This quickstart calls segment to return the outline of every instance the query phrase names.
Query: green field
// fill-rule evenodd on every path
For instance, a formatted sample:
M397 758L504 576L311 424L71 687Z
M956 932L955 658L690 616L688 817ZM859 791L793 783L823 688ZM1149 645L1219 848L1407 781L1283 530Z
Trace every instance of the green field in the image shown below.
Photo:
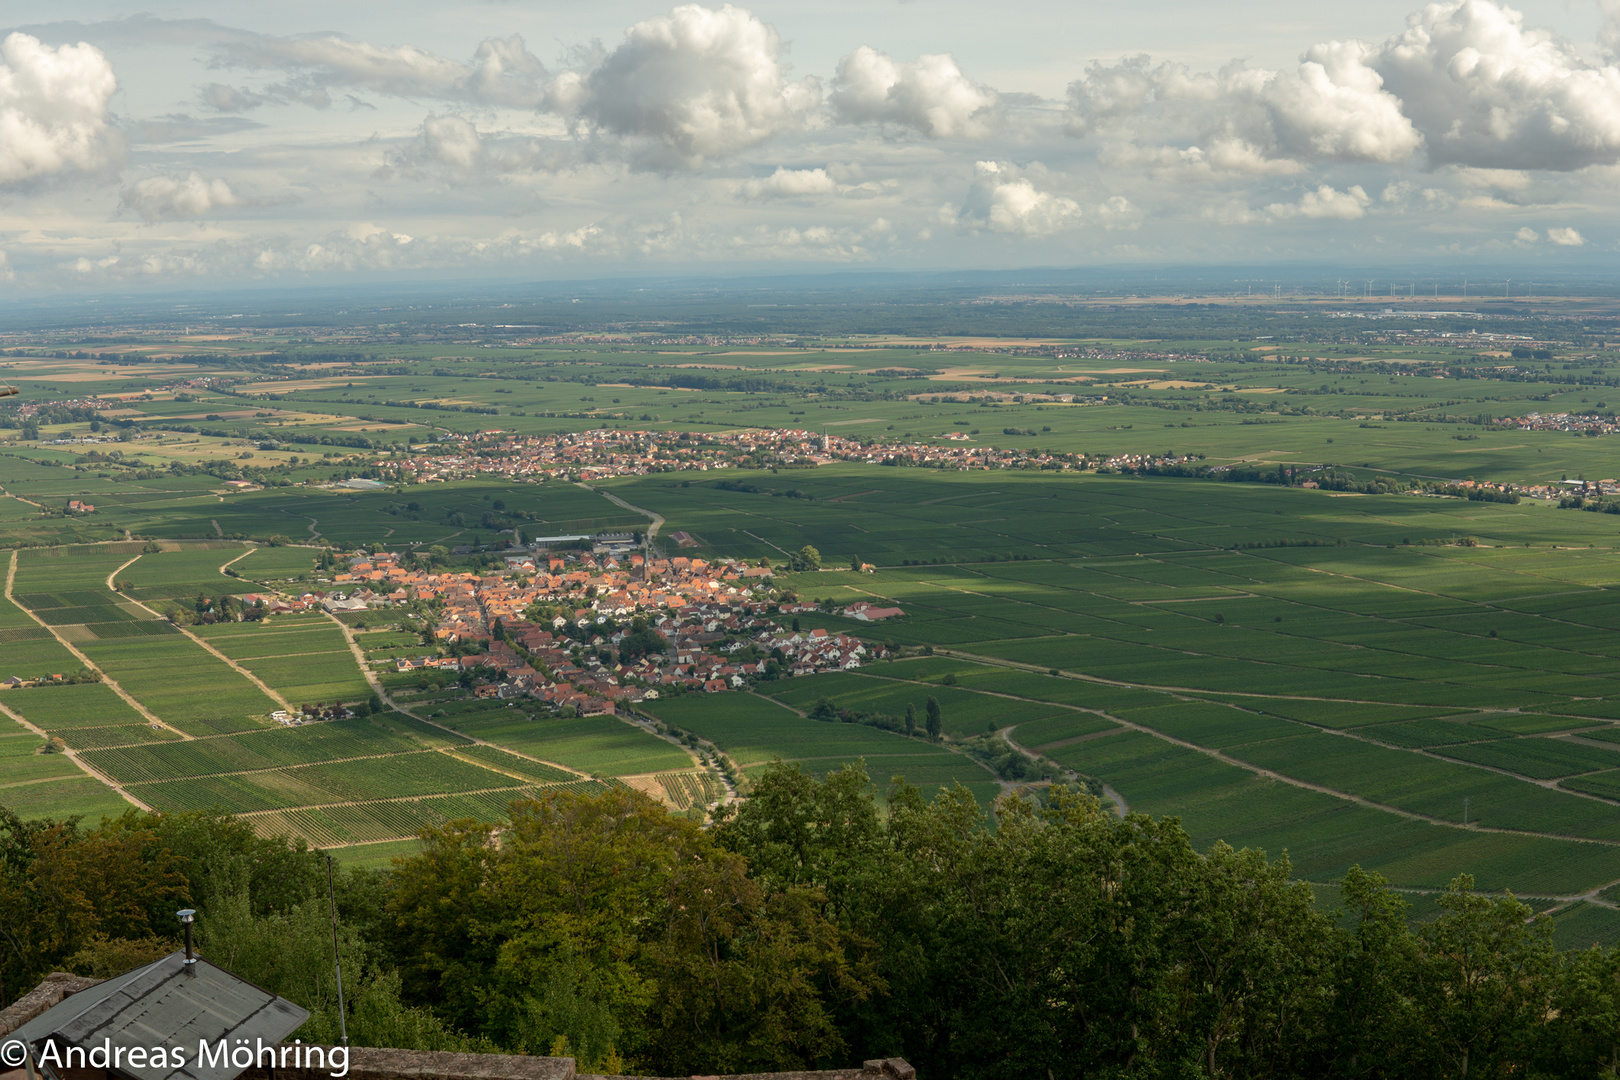
M895 777L926 789L930 795L940 787L963 783L986 805L1002 790L991 773L965 756L928 742L861 725L808 719L769 699L740 693L683 698L652 703L643 711L713 742L747 773L778 759L794 762L817 776L856 762L863 762L870 776L881 786ZM828 675L799 681L815 686L840 676Z
M0 804L26 818L84 816L91 825L104 816L116 816L131 808L129 804L102 784L87 775L64 755L39 753L44 742L28 731L0 731Z
M239 663L294 705L355 701L368 697L372 690L358 668L340 627L322 615L280 616L251 623L225 623L195 628L197 634L226 656Z
M535 719L507 710L476 710L442 721L456 730L477 739L512 749L525 756L583 772L603 776L626 776L692 767L690 757L671 745L610 716L544 719Z
M153 554L143 554L132 563L117 572L116 581L130 585L124 594L145 604L175 599L189 600L200 594L217 597L223 594L252 591L252 584L223 575L221 571L224 566L241 558L251 550L245 544L191 543L175 550L166 550Z

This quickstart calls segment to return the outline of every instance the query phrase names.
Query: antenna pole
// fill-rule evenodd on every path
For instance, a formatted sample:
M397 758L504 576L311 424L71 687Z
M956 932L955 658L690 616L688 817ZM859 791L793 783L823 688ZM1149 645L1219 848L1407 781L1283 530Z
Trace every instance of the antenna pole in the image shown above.
M328 851L326 858L329 880L329 895L331 907L332 932L339 1012L341 1039L345 1048L350 1044L346 1028L346 1019L341 976L341 963L338 952L337 914L335 904L335 889L332 857Z

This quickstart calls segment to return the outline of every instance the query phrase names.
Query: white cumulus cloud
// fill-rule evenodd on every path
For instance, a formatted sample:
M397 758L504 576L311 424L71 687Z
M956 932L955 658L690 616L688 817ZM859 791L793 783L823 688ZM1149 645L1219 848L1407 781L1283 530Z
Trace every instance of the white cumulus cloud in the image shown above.
M1514 169L1569 170L1620 159L1620 66L1590 64L1573 44L1546 30L1525 28L1521 13L1490 0L1454 0L1431 4L1410 18L1406 33L1390 40L1369 60L1391 92L1401 97L1404 112L1425 137L1431 163Z
M1258 175L1296 172L1308 161L1366 161L1389 164L1408 159L1422 144L1422 138L1400 110L1400 102L1383 87L1382 77L1367 64L1368 50L1357 42L1338 42L1312 47L1295 71L1281 72L1232 64L1214 74L1196 73L1178 63L1153 64L1143 55L1112 65L1092 64L1084 77L1069 84L1068 129L1075 134L1096 134L1114 141L1109 159L1123 165L1139 164L1174 173Z
M778 198L799 199L830 195L837 192L838 185L825 168L805 169L790 169L779 166L771 176L749 180L740 185L740 193L749 198L758 199Z
M99 50L86 43L51 48L28 34L13 31L0 44L0 185L26 182L72 169L90 172L104 168L117 158L122 147L108 121L108 103L117 86L112 66Z
M691 3L629 27L624 41L590 71L566 73L553 83L551 107L571 112L592 129L636 141L638 162L656 168L696 168L709 159L730 155L802 125L808 113L820 104L820 85L812 78L790 82L780 40L774 29L746 11L727 5L715 10Z
M1608 15L1601 42L1607 62L1592 62L1576 45L1547 30L1525 27L1523 14L1494 0L1446 0L1428 5L1409 18L1406 30L1376 46L1357 41L1327 42L1307 49L1295 71L1274 71L1233 63L1214 73L1196 73L1181 65L1136 57L1111 65L1095 64L1068 88L1070 133L1097 135L1127 145L1114 159L1174 166L1173 155L1198 152L1211 173L1275 173L1274 162L1369 162L1395 165L1423 152L1429 165L1566 171L1620 160L1620 0L1603 0Z
M927 54L910 63L898 63L891 57L864 45L840 60L829 100L837 117L852 123L888 123L911 128L932 138L984 134L988 120L999 99L995 91L967 79L950 54Z
M1283 153L1320 159L1393 163L1409 158L1422 144L1422 137L1401 110L1401 102L1385 88L1383 77L1368 64L1370 50L1359 41L1325 43L1311 48L1295 73L1281 74L1253 90L1254 101L1263 108Z
M206 179L194 170L185 176L160 175L141 179L122 192L122 205L149 221L202 218L217 209L237 206L242 202L224 179Z
M565 143L506 132L483 132L470 120L457 114L437 114L426 116L413 140L387 154L387 167L379 172L384 177L396 170L407 175L433 174L456 182L473 182L502 179L513 175L557 170L570 158Z
M1583 246L1586 242L1580 232L1572 227L1555 227L1547 229L1547 238L1553 245L1574 247Z
M1032 237L1049 235L1077 223L1082 213L1080 206L1072 199L1039 191L1031 181L1009 165L993 161L980 161L975 166L976 178L958 215L958 220L969 227Z
M1343 192L1325 184L1303 194L1296 203L1274 203L1266 207L1266 212L1275 219L1296 218L1354 220L1362 218L1372 200L1360 185L1353 185Z

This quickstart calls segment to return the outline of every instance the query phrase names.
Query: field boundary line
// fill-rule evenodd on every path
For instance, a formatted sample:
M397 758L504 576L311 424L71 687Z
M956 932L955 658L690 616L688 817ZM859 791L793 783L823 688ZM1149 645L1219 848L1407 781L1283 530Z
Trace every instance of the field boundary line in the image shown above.
M1529 836L1575 843L1590 843L1602 846L1620 847L1620 840L1578 836L1480 825L1474 823L1464 824L1384 804L1340 790L1285 775L1229 756L1217 750L1207 748L1110 714L1105 714L1111 719L1127 727L1183 748L1190 749L1263 778L1338 798L1366 807L1434 825L1465 831L1521 836Z
M255 674L232 659L201 637L193 633L187 628L178 624L171 624L183 635L244 677L284 710L293 711L293 706L278 692L273 689ZM163 620L162 616L142 602L131 597L123 597L130 603L135 605L145 611L156 619ZM141 557L139 555L118 569L123 569ZM108 586L111 592L113 575L109 575ZM114 596L122 596L114 591Z
M168 724L130 694L87 656L31 610L18 602L13 593L14 580L18 564L19 551L15 548L11 553L4 589L4 597L50 633L53 638L79 660L86 668L99 674L104 684L151 723L171 731L180 736L182 740L190 740L192 736Z
M68 747L63 752L87 777L100 783L114 792L126 801L139 809L151 812L153 808L127 791L122 785L78 757L78 752ZM38 727L4 704L0 702L0 712L31 732L47 740L52 737L45 730ZM72 777L58 777L53 779L72 779Z
M581 483L581 486L605 498L611 502L623 508L648 517L651 521L646 534L648 544L653 543L656 539L659 529L665 524L666 520L663 516L645 508L633 505L615 494Z
M224 577L226 569L245 558L260 548L255 545L245 545L244 550L235 557L222 564L219 568L219 571Z
M416 749L392 751L384 753L360 755L316 761L282 764L244 769L180 775L153 780L132 780L126 782L134 786L177 781L206 779L214 777L242 776L347 763L356 761L373 760L439 752L444 748L422 747ZM128 746L115 749L128 749Z
M441 753L456 760L479 767L497 774L507 776L526 784L538 784L563 783L569 781L544 781L523 777L496 764L485 762L473 756L467 755L465 749L449 747L437 748L435 752ZM577 778L589 779L589 776Z
M558 781L547 783L527 782L523 784L453 792L438 792L421 795L351 800L317 804L302 804L291 806L249 811L233 811L233 817L250 818L302 810L318 810L334 808L418 802L428 799L488 794L564 784L575 781Z
M1126 801L1118 791L1100 780L1095 780L1101 787L1105 796L1115 804L1117 816L1122 820L1129 816L1130 810ZM1032 759L1039 759L1039 752L1030 750L1015 740L1011 734L1018 725L1014 724L1001 729L998 734L1012 749ZM1111 731L1094 733L1063 741L1057 744L1049 744L1048 748L1075 743L1103 736L1117 734ZM1076 770L1059 764L1071 778L1078 780L1081 774Z
M936 743L929 741L923 745L943 750L967 761L989 773L990 778L1002 786L1004 794L1017 786L1020 782L1004 780L986 763L975 758L970 755L943 742ZM807 712L767 694L752 689L748 691L752 696L788 710L803 719L810 719ZM804 756L793 758L781 758L785 761L803 761L848 759L843 755L834 754L816 757ZM907 756L900 753L890 755L860 755L861 760L891 756ZM903 739L916 739L898 732L890 732ZM760 759L768 763L772 758ZM756 760L746 764L759 764ZM901 682L910 680L887 680Z

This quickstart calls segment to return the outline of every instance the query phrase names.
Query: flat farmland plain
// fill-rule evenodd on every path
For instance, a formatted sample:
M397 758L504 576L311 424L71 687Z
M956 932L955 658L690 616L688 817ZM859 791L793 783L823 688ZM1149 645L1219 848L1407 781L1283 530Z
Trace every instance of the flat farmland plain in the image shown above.
M725 478L788 487L776 474L654 476L602 485L698 537L700 554L772 557L812 542L831 568L858 556L878 566L870 575L832 569L781 577L804 600L892 600L906 616L866 625L825 610L797 614L799 621L935 654L762 686L760 694L707 695L650 703L647 711L716 742L749 773L777 756L818 772L861 759L880 783L896 773L931 787L963 781L986 801L1004 788L954 744L994 729L1059 766L1108 784L1130 808L1179 816L1201 844L1220 839L1289 852L1299 873L1322 882L1358 861L1411 888L1432 888L1460 869L1529 895L1573 895L1620 880L1620 666L1620 547L1611 516L1548 508L1161 478L935 472L840 465L792 472L793 499L716 487ZM426 701L411 707L470 741L399 749L378 735L376 754L316 760L164 757L192 744L154 730L106 689L59 687L0 694L93 761L159 763L128 782L167 805L214 796L269 822L302 822L307 835L383 844L376 818L337 821L328 807L388 800L367 770L399 769L400 799L492 798L564 775L624 776L688 770L685 753L611 717L542 720L501 704ZM201 743L253 738L272 703L226 666L105 589L106 575L121 566L134 595L208 596L245 587L217 570L245 548L196 548L150 555L116 544L79 563L40 551L21 554L15 592L147 708ZM365 687L335 625L313 618L196 628L196 633L294 701L323 689L358 695ZM932 696L942 704L948 745L803 717L823 696L842 709L898 716ZM232 565L241 574L299 572L313 556L301 549L256 549ZM62 648L20 610L0 613L0 633L63 660ZM411 637L366 634L376 659L415 649ZM598 495L573 487L554 511L583 516Z
M1347 850L1411 887L1431 888L1461 867L1523 892L1580 890L1619 879L1620 786L1609 746L1620 740L1620 602L1620 542L1600 517L1526 502L1516 506L1408 496L1367 496L1190 480L828 469L792 478L806 499L777 499L715 487L718 478L682 488L658 477L614 483L620 494L681 524L716 522L688 530L719 551L732 544L718 522L748 518L748 532L785 551L810 541L834 567L857 555L879 566L872 575L830 570L787 578L801 597L841 604L860 599L894 602L906 617L871 626L822 612L797 615L801 623L934 650L935 656L787 683L769 691L803 712L824 695L842 708L895 712L927 695L982 693L1021 698L1033 712L984 707L1013 719L1013 739L1114 788L1131 807L1179 815L1196 836L1284 848L1316 879L1342 871ZM1135 728L1128 739L1041 715L1043 702ZM742 730L751 745L783 741L756 724ZM918 682L916 691L860 684L897 678ZM901 549L881 540L901 530L918 538ZM1138 749L1156 746L1174 754L1162 761Z

